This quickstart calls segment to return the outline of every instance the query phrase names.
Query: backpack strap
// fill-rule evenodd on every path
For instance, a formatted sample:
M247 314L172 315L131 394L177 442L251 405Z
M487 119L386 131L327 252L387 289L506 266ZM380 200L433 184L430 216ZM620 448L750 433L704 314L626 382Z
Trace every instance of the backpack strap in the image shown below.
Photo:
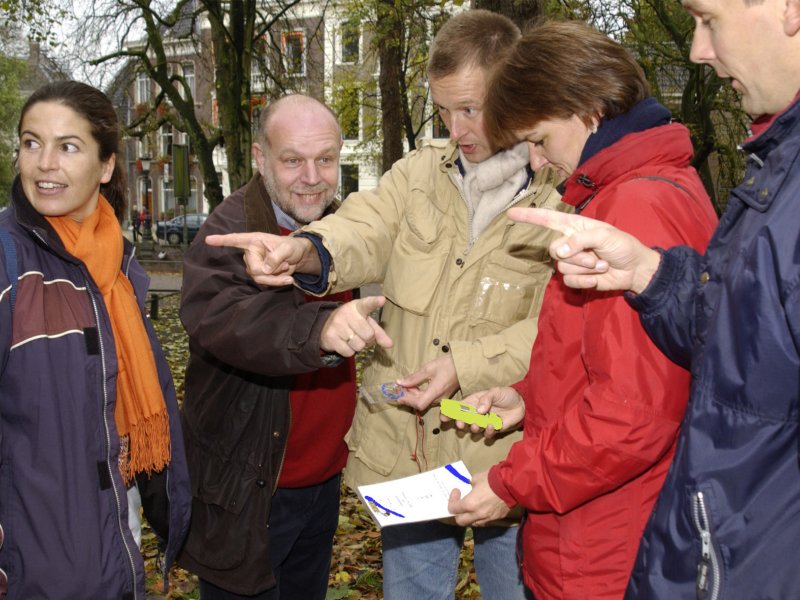
M13 314L16 297L16 293L18 281L18 269L16 247L13 238L8 230L0 225L0 239L4 252L6 273L9 279L10 285L10 291L9 296L12 313Z

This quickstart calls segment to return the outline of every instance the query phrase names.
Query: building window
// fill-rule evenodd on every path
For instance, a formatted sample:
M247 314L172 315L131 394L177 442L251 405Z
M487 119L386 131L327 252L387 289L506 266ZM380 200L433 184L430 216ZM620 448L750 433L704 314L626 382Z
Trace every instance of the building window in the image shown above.
M348 164L341 164L341 176L340 180L341 184L341 193L340 197L344 200L352 193L358 191L359 187L359 169L358 165Z
M173 184L173 180L163 176L161 180L162 188L162 213L166 219L175 216L175 202Z
M150 156L150 144L148 135L146 135L138 140L137 143L138 147L138 151L137 155L140 157L145 156Z
M433 127L433 138L450 138L450 133L444 121L438 111L434 114L432 123Z
M166 124L161 126L160 137L160 155L165 157L169 156L171 157L172 152L173 136L172 125Z
M142 71L137 74L136 85L136 100L138 104L149 102L150 98L150 81L148 75Z
M196 98L195 85L195 71L194 64L190 62L182 64L183 75L185 82L189 89L192 98ZM181 92L181 98L187 99L185 95L185 91L182 87Z
M138 190L136 204L137 209L140 211L147 209L148 212L152 213L152 204L151 200L152 196L152 188L148 183L149 176L140 175L137 179L137 184Z
M260 62L254 58L251 64L251 72L250 76L251 82L251 89L254 91L264 91L266 86L266 81Z
M354 20L349 20L341 23L340 28L340 55L341 63L359 63L359 58L360 34L359 23Z
M305 75L305 56L304 35L302 31L290 31L288 32L283 32L281 38L281 48L282 52L284 69L287 75L294 76L301 76Z
M253 140L258 142L261 116L267 105L267 100L266 96L256 95L252 95L250 101L251 133L253 137Z
M196 213L201 213L201 205L199 201L198 190L198 182L196 177L192 176L190 179L190 198L187 207L187 211L193 208Z
M360 122L361 110L360 95L358 90L351 87L342 87L339 92L342 96L340 106L344 108L339 115L343 138L346 140L360 140Z

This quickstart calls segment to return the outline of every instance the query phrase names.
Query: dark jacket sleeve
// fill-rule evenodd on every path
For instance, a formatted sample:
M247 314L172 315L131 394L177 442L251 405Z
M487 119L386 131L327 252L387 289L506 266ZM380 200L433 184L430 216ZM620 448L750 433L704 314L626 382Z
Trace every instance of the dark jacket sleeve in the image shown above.
M628 301L639 313L642 325L650 337L662 352L676 363L686 368L690 368L693 344L695 339L694 312L696 304L694 300L700 276L702 256L695 250L686 246L678 246L662 253L662 259L658 271L646 289L640 295L626 294Z
M220 205L207 220L187 253L185 260L180 317L194 347L235 368L266 376L280 376L312 371L323 366L319 344L321 329L337 304L328 302L305 303L302 292L291 286L276 288L261 288L247 275L241 250L208 246L204 241L207 235L246 231L244 204L244 190L239 190Z

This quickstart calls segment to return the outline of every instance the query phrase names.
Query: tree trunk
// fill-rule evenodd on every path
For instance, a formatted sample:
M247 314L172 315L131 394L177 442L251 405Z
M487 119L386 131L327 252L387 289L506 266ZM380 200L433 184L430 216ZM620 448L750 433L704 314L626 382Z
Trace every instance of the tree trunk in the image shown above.
M381 96L380 101L382 117L382 173L390 169L393 164L403 156L403 143L402 102L400 80L402 76L402 47L404 36L404 27L392 0L379 0L377 14L378 32L379 40L378 44L380 68L379 87Z
M256 16L256 0L242 0L235 2L225 3L206 1L210 16L212 42L215 54L215 75L219 124L222 132L226 154L230 187L235 190L246 184L252 176L251 151L252 140L250 106L251 87L250 82L253 42ZM226 22L223 11L229 14Z

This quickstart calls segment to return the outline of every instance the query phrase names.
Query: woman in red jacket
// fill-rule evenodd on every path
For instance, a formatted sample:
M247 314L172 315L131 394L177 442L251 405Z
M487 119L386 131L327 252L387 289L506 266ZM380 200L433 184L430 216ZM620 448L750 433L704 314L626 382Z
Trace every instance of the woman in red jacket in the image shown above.
M518 503L528 511L521 538L523 578L538 600L550 598L619 598L623 595L643 530L669 466L688 397L689 373L668 360L651 342L621 293L568 289L556 274L546 290L527 377L511 388L496 388L467 398L481 410L501 413L506 429L524 420L524 437L501 463L474 478L472 492L460 500L455 492L449 507L461 526L500 518ZM564 176L563 200L581 213L628 231L651 246L691 245L702 252L717 221L699 177L690 164L693 152L687 128L671 122L670 112L651 97L643 72L627 49L583 24L548 22L529 31L494 75L484 113L489 134L501 147L527 140L533 169L554 168Z

